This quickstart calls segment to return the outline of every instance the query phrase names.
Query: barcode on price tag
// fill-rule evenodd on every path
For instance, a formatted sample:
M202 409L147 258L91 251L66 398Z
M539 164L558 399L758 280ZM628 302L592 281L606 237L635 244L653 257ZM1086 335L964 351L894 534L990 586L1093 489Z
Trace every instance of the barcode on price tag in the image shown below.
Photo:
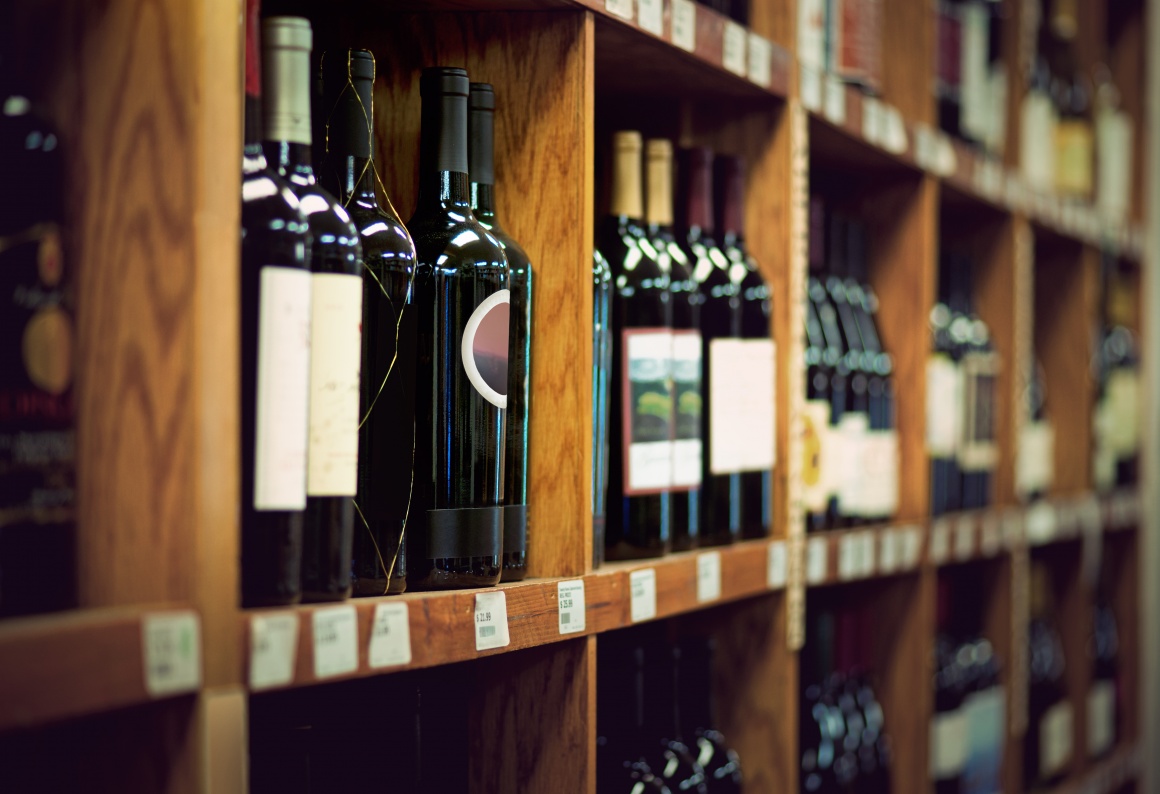
M375 669L409 664L412 660L412 654L409 630L409 616L407 603L400 601L377 604L374 615L368 654L368 665Z
M747 38L745 28L734 21L726 20L724 29L723 48L723 65L726 70L743 77L747 75L748 64L746 54L746 48Z
M319 679L356 672L358 665L358 639L357 614L354 606L338 606L318 609L313 614L314 666L315 677Z
M674 45L688 52L694 52L696 41L696 7L693 0L672 0L672 40Z
M630 609L632 622L638 622L655 618L656 614L656 574L654 569L650 568L631 572L630 577L630 592L631 596Z
M820 584L825 582L828 572L828 538L810 538L807 544L806 579L808 584Z
M505 647L510 644L510 640L506 602L506 593L502 589L476 594L474 616L476 650L481 651Z
M771 84L771 71L772 49L770 42L761 36L754 33L749 33L748 40L748 74L750 81L764 88L769 88Z
M633 20L633 13L634 9L633 0L606 0L606 10L611 14L629 20Z
M174 612L144 615L142 625L142 644L144 659L146 691L153 697L158 697L196 690L201 682L200 625L197 614L190 612Z
M659 37L663 35L663 0L637 0L637 18L639 26L644 30Z
M583 580L577 579L559 582L557 590L559 618L559 634L581 633L586 630L586 613L585 590Z
M250 669L249 674L250 688L255 691L271 687L287 685L293 681L296 660L299 620L295 613L283 614L257 615L251 619L250 644Z
M697 603L703 603L719 599L721 594L721 557L719 552L713 551L700 554L697 558Z
M786 587L788 576L788 568L787 549L785 541L775 541L769 545L767 561L767 585L772 589L780 589Z

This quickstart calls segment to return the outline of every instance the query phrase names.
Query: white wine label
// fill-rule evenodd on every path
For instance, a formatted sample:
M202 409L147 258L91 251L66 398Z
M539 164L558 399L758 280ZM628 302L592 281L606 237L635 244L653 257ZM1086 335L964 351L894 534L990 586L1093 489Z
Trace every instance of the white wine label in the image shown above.
M261 268L257 359L253 506L257 510L301 510L305 508L307 463L311 301L312 285L311 273L303 269L267 266Z
M672 485L674 489L700 487L702 479L702 454L701 423L703 403L702 392L702 338L700 333L691 331L678 331L673 333L672 368L675 405L675 418Z
M624 492L627 496L659 492L671 487L673 472L673 446L674 404L671 362L674 335L666 329L627 329L623 331L624 375L622 382L623 427L622 434L625 475Z
M748 36L748 76L750 81L764 88L770 88L772 80L772 47L770 42L760 35L750 32Z
M741 25L731 20L725 20L723 39L723 65L726 70L742 77L746 76L748 67L746 50L747 40L745 28Z
M835 126L843 126L846 121L846 92L845 85L838 77L831 75L827 75L825 81L824 117Z
M560 634L583 633L586 629L586 609L584 581L579 579L558 582L557 588L558 608L559 616L558 625Z
M930 776L932 780L943 780L957 778L965 765L968 747L968 726L965 711L960 708L952 711L935 713L930 725Z
M829 499L833 491L832 478L827 477L828 465L831 469L834 464L829 462L827 454L827 438L830 432L830 422L831 408L828 400L808 400L804 403L801 415L802 421L802 447L803 457L801 473L803 507L809 512L822 513L827 509Z
M807 584L815 585L824 583L828 575L828 539L824 537L809 538L807 543L806 576Z
M963 413L962 402L962 384L960 372L955 362L945 354L933 354L928 359L926 371L926 443L928 454L933 457L950 458L955 454L961 433L960 426Z
M1099 680L1094 683L1089 691L1087 699L1087 750L1089 757L1099 756L1111 748L1115 737L1115 686L1113 681Z
M826 9L826 0L800 0L798 6L797 57L802 71L808 69L816 75L821 73L825 67ZM805 96L803 92L803 104L805 104Z
M1016 461L1016 492L1024 496L1028 496L1036 491L1042 493L1048 491L1053 481L1054 463L1054 429L1048 421L1026 422L1020 430Z
M721 595L721 557L718 551L700 553L697 558L697 603L703 603L718 600Z
M249 687L255 691L272 687L288 685L293 681L297 655L299 620L297 613L275 613L266 615L256 615L251 619L250 642Z
M350 605L316 609L312 615L314 663L314 674L317 680L355 672L358 667L358 637L357 614L355 607Z
M501 589L476 594L474 613L475 646L477 651L482 651L505 647L510 644L510 639L506 601L506 592Z
M637 21L640 28L659 37L663 36L663 0L637 0Z
M959 7L961 39L959 43L960 61L960 127L967 138L974 140L983 140L988 131L992 109L989 99L988 39L989 35L989 12L983 4L967 3Z
M995 422L996 412L997 379L999 368L998 357L993 353L969 353L963 356L960 364L963 382L963 403L965 411L958 455L959 464L964 471L986 471L995 468L998 456Z
M1039 721L1039 775L1041 779L1051 778L1064 769L1071 759L1073 748L1073 712L1070 702L1062 701L1051 707Z
M930 531L929 556L931 563L937 566L945 563L949 559L951 539L951 527L948 519L937 519L931 524Z
M411 664L412 652L409 625L409 612L407 603L403 601L393 601L376 605L371 630L368 652L368 666L374 669Z
M803 107L810 112L817 113L822 109L822 83L821 74L814 69L803 64L799 64L800 89L799 91Z
M899 500L899 448L897 432L890 430L871 430L864 434L861 445L862 461L860 468L862 473L862 486L858 500L863 515L872 518L888 518L897 512Z
M627 20L632 20L634 15L634 5L633 0L606 0L605 8L609 13Z
M1110 373L1106 382L1104 399L1110 417L1108 445L1118 458L1128 457L1136 453L1140 444L1140 395L1138 371L1134 368L1119 367Z
M908 570L917 568L921 560L922 540L922 533L919 527L908 526L896 530L900 539L899 568Z
M693 0L672 0L671 10L672 14L672 40L674 45L688 52L694 52L696 43L696 6Z
M785 541L774 541L769 545L767 559L767 586L771 589L781 589L786 587L788 574L787 546Z
M201 681L200 622L197 614L192 612L170 612L144 615L142 623L142 644L146 690L151 697L161 697L197 690Z
M630 572L630 590L631 598L630 605L631 621L635 623L656 618L656 574L655 569L649 568Z
M353 275L315 272L312 277L308 471L307 496L354 496L357 488L357 472L361 353L362 277Z
M861 517L866 515L864 494L866 479L862 470L863 458L863 443L868 432L868 415L863 412L852 412L848 411L840 417L836 430L835 439L838 443L833 450L838 501L840 513L845 516Z
M1126 217L1130 201L1132 139L1131 118L1122 111L1109 108L1102 108L1096 111L1095 126L1097 187L1096 198L1100 213L1106 220L1119 221Z
M710 343L709 356L711 406L710 423L710 471L715 474L772 469L775 463L775 372L776 350L772 340L715 339Z
M962 776L978 786L970 789L979 792L998 792L1002 790L1001 779L1004 750L1007 741L1006 694L1002 686L993 686L986 690L972 693L964 700L963 707L966 717L968 735L966 756Z
M499 408L506 409L509 341L510 290L502 289L490 295L474 310L465 327L462 338L460 351L464 369L471 383L487 401Z
M1020 139L1021 154L1020 159L1023 169L1023 175L1028 187L1039 192L1051 191L1054 186L1054 155L1052 143L1055 133L1055 115L1051 99L1045 92L1034 90L1026 93L1021 110Z
M900 561L901 534L893 528L887 528L880 531L878 535L878 568L881 573L888 575L898 570Z
M969 560L974 554L975 520L970 516L960 516L956 521L954 528L953 543L953 553L955 560L960 561Z

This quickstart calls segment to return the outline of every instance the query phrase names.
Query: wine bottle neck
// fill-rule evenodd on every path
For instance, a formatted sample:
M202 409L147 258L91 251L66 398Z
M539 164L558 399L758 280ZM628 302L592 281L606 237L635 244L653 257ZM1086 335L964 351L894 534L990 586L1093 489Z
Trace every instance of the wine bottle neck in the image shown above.
M258 47L260 22L259 18L260 0L247 0L246 5L245 30L245 83L244 128L245 154L247 160L261 155L262 130L261 125L261 77L260 52Z
M498 226L495 197L495 185L473 181L470 186L471 200L471 207L476 219L490 227Z
M422 98L420 157L420 182L417 206L421 208L470 207L470 188L468 174L467 129L467 94L445 89L438 77L433 75L429 80ZM464 75L462 82L467 83Z
M311 145L281 140L266 140L262 147L266 155L268 163L284 176L292 175L296 177L295 182L304 181L308 184L314 184L315 178L312 163Z
M619 145L614 152L610 213L615 216L624 217L639 221L643 216L642 190L640 169L641 165L641 152L638 138L635 146L631 145Z
M312 33L309 23L305 19L294 17L273 17L265 20L263 26L262 66L265 74L266 100L263 107L266 140L302 144L308 147L312 143L309 80Z
M706 150L685 150L680 174L682 188L679 192L685 197L682 207L682 213L679 219L681 227L688 230L698 229L702 232L711 234L713 230L712 162L710 153Z
M722 167L720 221L718 232L721 236L741 240L744 236L744 212L745 178L742 166L738 158L726 158Z

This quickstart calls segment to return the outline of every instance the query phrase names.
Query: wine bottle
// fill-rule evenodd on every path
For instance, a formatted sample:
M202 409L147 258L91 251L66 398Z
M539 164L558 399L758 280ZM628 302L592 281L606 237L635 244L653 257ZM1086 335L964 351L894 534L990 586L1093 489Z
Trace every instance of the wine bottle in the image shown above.
M614 134L611 213L603 220L598 246L612 270L611 334L612 348L609 424L610 444L605 552L608 560L662 556L670 547L674 406L670 359L672 354L672 299L668 272L642 228L643 208L641 185L641 137L637 131L625 131Z
M665 635L663 624L651 624L638 630L638 643L633 650L635 665L635 683L640 689L643 711L637 738L643 758L671 790L699 794L709 794L708 782L704 770L690 746L678 738L679 713L677 694L674 690L676 672L672 663L672 650Z
M962 359L966 413L963 426L963 441L960 451L960 466L963 472L962 487L963 509L980 509L990 505L992 478L998 455L995 436L996 384L998 373L998 359L991 344L989 330L985 323L973 314L970 319L970 334L968 348Z
M69 608L76 604L74 336L73 299L70 272L64 257L64 181L61 141L54 127L36 113L17 78L17 66L0 44L0 181L10 192L0 217L0 363L0 615L15 615ZM8 12L0 12L0 26L11 31Z
M677 244L673 231L672 192L672 143L664 139L651 139L646 142L647 199L646 204L646 234L663 265L667 266L672 297L673 339L672 366L675 406L671 508L671 542L673 550L687 550L698 546L701 520L700 492L703 454L702 435L703 380L702 375L703 348L700 329L702 296L687 256Z
M508 364L504 486L503 563L502 581L518 581L525 577L527 570L528 505L527 498L531 358L533 303L533 267L525 252L500 225L496 212L494 164L494 129L495 95L492 86L486 83L472 83L470 88L469 141L468 155L471 183L471 206L476 218L500 242L509 263L510 317L510 341Z
M666 794L671 791L659 774L660 770L654 771L644 756L645 745L641 744L645 704L643 674L631 639L622 634L609 636L597 646L597 667L600 684L597 688L597 789L602 792L622 792L634 794Z
M742 765L738 754L728 744L720 731L715 716L712 681L715 645L712 639L688 637L673 648L674 684L673 701L677 709L678 740L686 744L704 771L711 794L739 794L743 787Z
M610 321L612 286L611 268L599 250L594 249L593 280L593 366L592 370L593 414L592 474L593 565L598 568L604 559L608 480L609 450L610 373L612 353L612 340L610 334Z
M468 75L460 68L436 67L424 69L420 81L422 104L419 195L415 212L408 224L418 255L415 288L419 317L417 383L423 397L418 400L416 428L416 500L422 531L409 533L408 583L419 588L479 587L497 584L502 572L505 412L507 406L510 292L507 260L499 241L476 220L471 210L467 155Z
M361 374L359 414L357 506L351 565L353 591L358 597L402 592L406 588L407 561L404 531L412 512L414 488L417 321L414 292L416 257L413 241L389 203L381 207L376 192L377 173L372 155L374 59L370 51L342 49L324 53L321 67L327 150L320 169L321 184L336 195L350 216L361 238L363 280Z
M307 455L307 492L302 559L302 599L308 601L340 600L350 595L350 566L357 478L359 373L361 344L362 296L361 250L357 232L348 215L331 194L318 186L311 162L309 74L312 31L308 20L295 17L270 17L263 20L264 128L264 150L269 163L294 191L310 231L312 284L310 338L309 443Z
M1065 777L1071 762L1073 734L1073 712L1066 688L1064 675L1066 669L1062 641L1059 635L1050 593L1050 574L1043 562L1033 562L1031 570L1031 621L1028 628L1028 727L1024 742L1024 784L1026 789L1054 784Z
M958 488L957 450L961 433L960 428L962 413L962 383L955 346L951 333L953 315L948 296L950 292L953 275L951 257L944 252L940 259L939 300L929 313L929 325L932 337L932 351L926 364L926 425L925 440L927 453L931 460L931 515L938 516L958 508Z
M951 627L950 604L950 582L945 578L939 580L937 592L937 621L939 633L935 641L934 678L934 713L931 719L929 738L930 778L937 794L959 794L960 780L965 765L969 734L963 700L965 693L961 667L957 662L958 647L949 632Z
M807 281L807 317L806 332L807 390L805 412L803 476L807 531L817 531L837 526L837 491L835 474L838 464L834 459L836 420L844 404L845 386L848 374L836 312L830 301L824 284L826 222L821 197L813 196L809 205L809 273Z
M241 529L242 599L245 606L294 604L301 596L301 561L306 500L311 299L309 229L298 200L288 183L269 168L262 150L258 0L246 0L246 141L243 157L241 233L241 352L242 506Z
M700 328L712 383L717 376L714 363L723 340L737 341L741 335L742 311L739 285L730 277L728 260L713 237L714 224L712 176L713 154L708 148L701 147L680 150L678 166L680 204L677 219L677 239L688 261L702 297ZM709 442L709 455L702 455L701 522L701 544L708 546L728 544L740 538L742 526L742 481L740 471L733 460L715 460L715 431L712 422L714 412L712 388L703 391L702 436Z
M1121 683L1119 677L1119 638L1116 618L1111 601L1102 591L1094 604L1092 633L1089 639L1089 654L1092 660L1093 680L1087 696L1087 753L1089 758L1097 759L1107 756L1119 737L1118 722Z
M719 212L716 228L720 231L722 251L730 263L730 278L738 286L741 305L741 336L753 358L765 358L770 368L776 372L776 353L771 336L771 319L772 305L770 289L746 246L744 220L745 164L741 157L719 155L715 163L717 199L715 205ZM759 464L748 463L741 474L741 506L742 520L741 537L746 538L760 538L770 535L772 512L772 469L775 452L775 440L771 436L767 442L759 437L753 440L752 449L761 451L763 458ZM770 404L762 414L772 429L774 406Z

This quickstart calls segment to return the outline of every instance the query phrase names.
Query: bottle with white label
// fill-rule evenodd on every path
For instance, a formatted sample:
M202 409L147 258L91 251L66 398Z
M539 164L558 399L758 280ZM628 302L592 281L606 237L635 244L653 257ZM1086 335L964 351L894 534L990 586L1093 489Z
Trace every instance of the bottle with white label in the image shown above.
M1102 594L1096 601L1093 613L1093 628L1088 644L1088 650L1093 666L1093 680L1087 696L1087 753L1090 758L1096 759L1106 757L1111 751L1119 737L1119 699L1121 688L1119 673L1119 637L1116 617L1110 600Z
M965 669L958 659L959 644L949 635L951 620L951 600L950 581L941 578L938 583L937 621L939 634L935 637L934 680L934 712L931 719L928 750L930 779L937 794L958 794L968 747L968 739L964 698L966 692Z
M448 67L425 68L420 79L422 109L420 151L420 189L415 212L407 226L415 242L418 259L415 281L418 327L415 477L411 513L419 519L408 531L408 586L422 589L489 586L499 582L502 565L504 469L509 347L509 265L501 244L473 215L470 205L467 146L469 79L464 69Z
M268 166L262 147L258 0L248 0L246 10L246 66L245 141L242 184L241 249L241 530L242 600L245 606L287 605L299 601L303 522L306 505L311 304L312 282L309 267L309 231L298 199L287 182Z
M646 233L664 266L668 268L672 302L673 338L672 368L674 409L673 476L671 495L671 538L673 550L687 550L698 546L702 519L701 496L703 447L702 421L705 405L703 393L703 348L701 330L701 308L705 299L693 275L693 262L677 243L673 228L673 157L671 141L663 139L651 139L646 142Z
M629 559L661 556L670 549L671 499L675 410L671 366L673 346L671 278L666 264L644 231L641 173L642 140L638 131L620 131L613 135L611 205L599 231L598 246L612 270L611 343L608 486L605 549L607 559Z
M1022 403L1024 422L1020 432L1016 461L1016 492L1023 500L1034 501L1045 496L1053 481L1054 457L1054 432L1047 414L1044 370L1040 363L1033 360L1030 374L1025 375Z
M926 422L925 445L931 464L930 508L932 516L938 516L956 509L959 503L959 476L956 456L960 433L959 428L961 414L961 379L956 350L951 337L952 313L947 297L951 258L943 254L940 264L940 301L930 310L929 323L932 339L932 351L927 361L926 376Z
M721 241L721 249L728 259L730 278L738 284L741 303L741 338L753 343L755 350L767 355L775 354L771 334L772 304L771 291L757 263L751 255L745 243L745 160L736 156L717 155L715 166L715 202L718 212L717 227ZM760 538L770 535L772 512L772 465L774 458L773 440L754 439L754 445L763 444L762 449L771 466L745 469L741 475L741 534L743 538Z
M268 17L263 22L265 152L269 161L297 195L311 235L312 299L307 492L302 561L302 598L308 601L339 600L349 596L355 496L357 484L360 369L362 321L362 253L357 231L346 211L329 192L318 185L311 162L311 144L309 79L312 32L309 20L296 17Z
M1065 677L1066 668L1062 642L1057 626L1051 591L1051 573L1044 562L1033 561L1031 571L1030 591L1031 621L1028 628L1028 725L1024 743L1024 783L1026 789L1053 785L1066 776L1071 763L1073 752L1073 711L1068 695Z
M413 242L388 200L379 204L376 166L372 156L375 60L368 50L338 49L322 54L322 79L326 150L318 171L323 185L337 196L358 230L362 249L362 338L359 413L357 511L351 560L352 589L355 596L372 596L402 592L406 586L406 553L402 538L412 496L415 399L415 353L417 346L417 312L414 301L415 250Z
M530 389L534 273L531 262L521 246L503 229L497 217L494 162L494 138L495 92L489 83L471 83L469 135L469 163L471 179L472 208L478 221L495 236L505 251L510 269L510 343L508 361L508 402L506 413L504 500L503 581L520 581L526 576L528 547L528 472Z

